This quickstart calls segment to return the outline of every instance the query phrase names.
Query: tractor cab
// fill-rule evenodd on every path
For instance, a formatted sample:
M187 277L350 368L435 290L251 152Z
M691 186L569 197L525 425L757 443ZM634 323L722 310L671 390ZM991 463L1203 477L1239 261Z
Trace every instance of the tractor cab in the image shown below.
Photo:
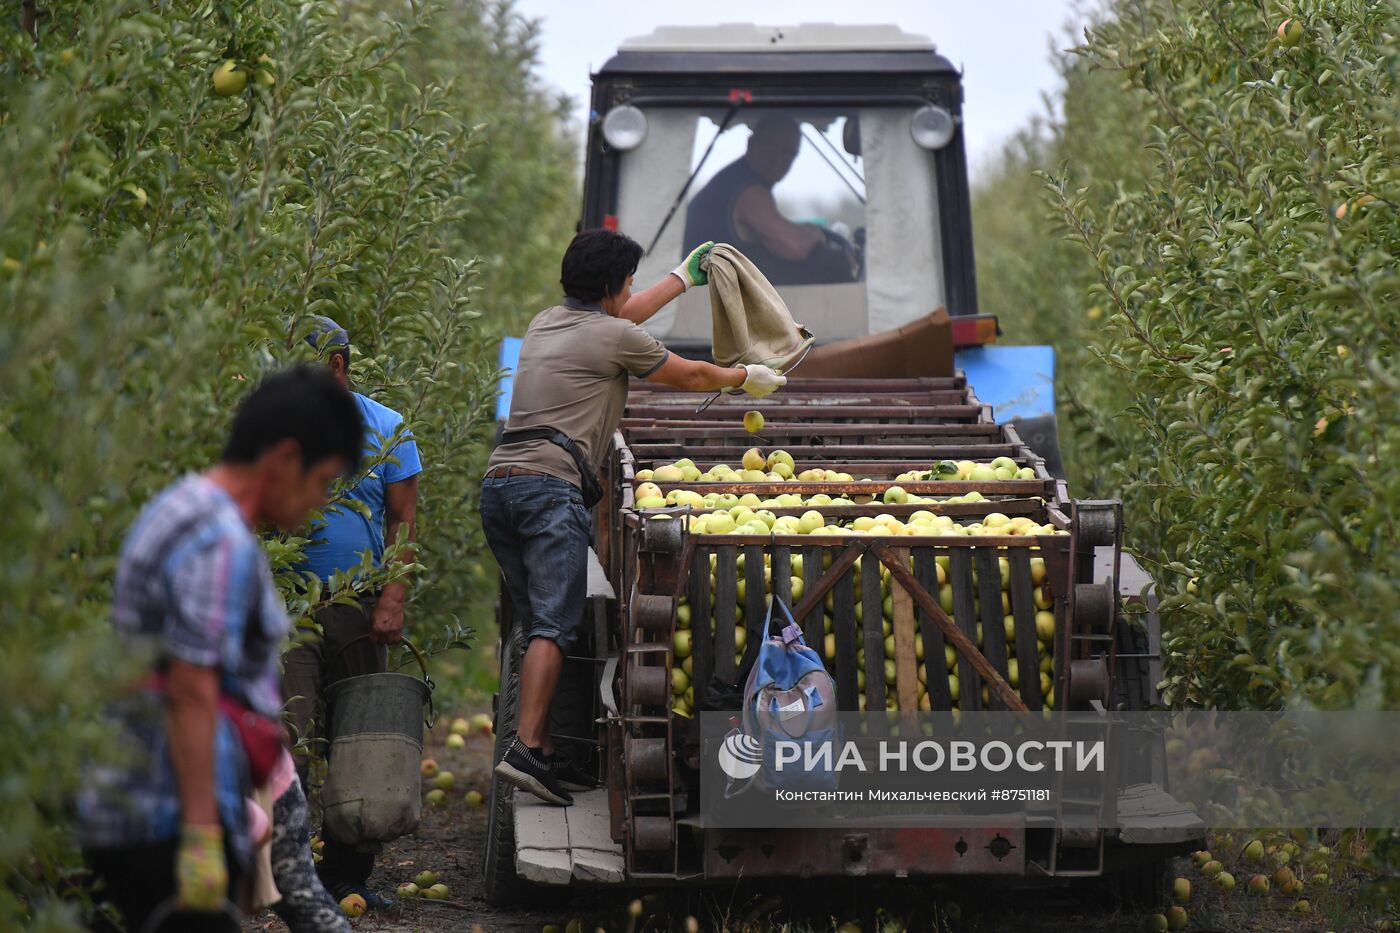
M781 294L796 318L825 342L895 330L942 308L955 317L977 314L965 152L960 128L962 96L960 74L929 40L890 26L851 27L819 24L785 27L726 24L710 27L668 27L626 42L594 77L582 225L615 227L648 249L636 276L641 283L661 278L695 245L706 240L729 242L755 262ZM708 345L710 326L706 295L697 290L658 315L648 329L670 345Z
M852 26L817 23L786 27L745 24L664 28L625 42L593 77L581 225L619 229L646 247L636 281L657 282L701 241L729 242L750 258L777 288L795 318L816 336L818 348L801 374L841 376L944 376L960 368L1001 416L1013 421L1055 474L1061 474L1054 420L1053 351L1048 347L996 347L997 321L978 307L960 73L929 39L890 25ZM711 320L706 292L694 289L656 315L645 327L674 350L701 357L710 350Z

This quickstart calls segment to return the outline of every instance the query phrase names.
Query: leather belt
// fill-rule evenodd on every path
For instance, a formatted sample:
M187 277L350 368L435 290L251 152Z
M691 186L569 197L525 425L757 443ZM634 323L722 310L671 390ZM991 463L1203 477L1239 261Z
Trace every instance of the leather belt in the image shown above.
M533 476L544 476L549 475L541 472L517 466L499 466L487 472L486 478L508 478L512 476L522 475Z

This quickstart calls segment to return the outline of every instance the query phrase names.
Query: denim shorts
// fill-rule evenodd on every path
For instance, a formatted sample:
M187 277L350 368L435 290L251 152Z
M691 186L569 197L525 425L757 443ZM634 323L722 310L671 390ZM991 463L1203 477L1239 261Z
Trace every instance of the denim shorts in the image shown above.
M483 480L480 505L484 536L500 567L516 618L523 629L526 644L533 638L547 638L567 653L578 640L584 621L588 553L593 531L592 517L577 486L552 476L517 475L509 477L489 477Z

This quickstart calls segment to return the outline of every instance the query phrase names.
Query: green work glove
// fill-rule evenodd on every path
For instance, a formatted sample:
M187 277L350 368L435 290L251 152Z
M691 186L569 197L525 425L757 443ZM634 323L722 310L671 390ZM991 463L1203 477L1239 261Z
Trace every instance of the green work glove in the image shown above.
M199 825L185 824L182 828L181 839L177 857L176 873L177 889L176 896L177 904L182 910L212 912L220 910L227 899L228 873L225 858L222 827L218 825Z
M702 266L702 260L714 246L714 241L708 241L695 248L677 268L671 273L678 277L687 291L693 286L707 285L709 281L708 274Z

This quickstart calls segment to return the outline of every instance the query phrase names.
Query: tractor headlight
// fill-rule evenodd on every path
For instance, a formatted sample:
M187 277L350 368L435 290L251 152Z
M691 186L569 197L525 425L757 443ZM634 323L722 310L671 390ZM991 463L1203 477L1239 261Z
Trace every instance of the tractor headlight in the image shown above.
M647 132L647 119L641 110L631 105L622 105L613 108L606 115L602 124L603 137L611 147L620 151L628 151L637 147L645 140Z
M952 140L956 127L954 118L945 108L927 104L914 113L910 123L910 132L917 145L928 150L935 150L943 148Z

